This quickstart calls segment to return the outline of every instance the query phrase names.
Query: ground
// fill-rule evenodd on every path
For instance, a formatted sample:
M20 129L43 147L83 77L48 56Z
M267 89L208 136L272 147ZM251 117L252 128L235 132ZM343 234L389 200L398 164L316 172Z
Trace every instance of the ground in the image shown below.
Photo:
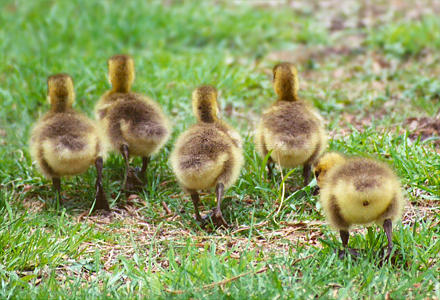
M150 3L143 1L3 1L0 5L0 146L0 298L209 298L215 299L246 298L440 298L440 232L439 206L440 194L440 113L440 4L435 1L203 1L157 1ZM50 182L39 173L29 154L28 142L31 126L48 108L46 97L46 77L53 73L69 72L75 80L76 108L91 116L95 102L109 87L106 76L106 59L116 53L129 53L134 57L137 72L134 90L148 95L160 104L173 121L173 136L162 151L151 161L146 189L130 196L120 192L123 164L120 156L111 154L105 163L104 184L113 211L111 215L89 214L94 192L95 171L63 180L63 202L56 206ZM262 158L257 155L253 143L253 132L260 113L275 99L271 84L271 67L282 60L294 62L299 69L301 97L316 106L325 120L330 137L329 150L378 158L392 166L401 179L407 205L402 219L394 229L395 257L385 264L381 259L386 240L383 230L374 226L353 230L350 246L362 249L360 258L339 260L335 252L341 246L338 234L327 225L314 189L315 181L301 189L301 170L277 170L272 181L267 180ZM194 122L190 100L192 90L203 82L219 88L223 118L240 130L243 137L246 162L238 181L227 193L223 209L226 220L233 225L228 229L200 228L194 219L191 199L178 187L167 160L177 135ZM213 193L202 195L204 214L215 205Z

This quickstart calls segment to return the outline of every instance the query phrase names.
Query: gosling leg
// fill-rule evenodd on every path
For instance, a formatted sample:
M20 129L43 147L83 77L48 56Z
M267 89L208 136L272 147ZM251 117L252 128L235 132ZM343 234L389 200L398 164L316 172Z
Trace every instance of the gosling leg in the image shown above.
M150 156L145 156L147 157L142 157L142 168L140 172L140 176L139 176L145 184L147 179L146 172L147 168L150 161Z
M311 165L306 163L306 164L303 165L303 174L304 182L304 186L307 186L309 184L310 180L311 169Z
M191 197L194 207L196 219L198 221L201 223L203 223L203 219L200 214L199 209L199 205L200 201L198 192L194 190L192 190L191 192L190 190Z
M221 207L222 200L224 193L224 187L223 183L218 183L216 187L216 193L217 203L216 207L213 212L213 219L217 226L221 226L223 225L227 229L228 225L224 218L222 214Z
M339 258L342 259L345 255L345 251L348 250L351 255L355 256L355 257L359 255L357 251L348 247L349 236L349 232L345 230L340 230L340 235L342 243L342 244L344 248L343 250L339 252Z
M128 145L124 144L121 147L121 152L124 159L125 165L125 172L123 182L122 184L123 188L126 188L128 176L129 170L129 152Z
M274 165L273 161L271 157L269 157L269 158L266 165L267 165L268 171L268 178L271 180L273 177L273 169Z
M108 202L102 185L102 179L103 161L102 157L98 157L95 161L95 165L97 172L96 184L95 205L93 211L95 211L101 209L108 211L110 210Z
M136 187L142 186L142 182L138 177L136 174L135 170L131 169L130 170L129 161L129 150L128 145L124 144L121 146L121 150L125 163L125 173L123 183L122 185L124 190L131 191L136 189Z
M387 253L386 258L389 258L391 254L393 248L392 235L392 223L391 219L386 219L383 224L383 227L387 237L388 242L387 249Z
M56 197L56 201L55 203L58 210L61 200L61 181L59 177L54 177L53 179L52 177L53 187L54 191L55 189Z

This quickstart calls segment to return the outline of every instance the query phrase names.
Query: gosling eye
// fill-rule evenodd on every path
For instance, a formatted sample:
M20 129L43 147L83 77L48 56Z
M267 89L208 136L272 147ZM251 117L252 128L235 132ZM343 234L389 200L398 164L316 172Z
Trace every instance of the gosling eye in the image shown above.
M314 173L316 178L319 177L319 176L321 172L321 170L315 170L315 172Z

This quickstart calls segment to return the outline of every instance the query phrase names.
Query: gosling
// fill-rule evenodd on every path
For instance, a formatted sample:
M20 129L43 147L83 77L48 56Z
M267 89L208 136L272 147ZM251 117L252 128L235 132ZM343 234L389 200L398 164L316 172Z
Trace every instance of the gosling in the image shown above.
M352 255L357 256L357 252L353 249L348 248L349 230L352 225L359 224L365 225L374 222L384 228L388 242L386 257L390 256L393 247L392 238L392 224L401 217L404 206L404 200L398 178L386 164L368 158L347 158L337 153L331 152L322 156L313 168L321 193L320 200L327 219L331 226L339 231L344 249L348 249ZM340 256L345 256L343 251Z
M256 132L256 148L260 155L266 157L270 152L270 156L267 163L268 171L268 176L272 177L273 162L285 168L294 168L298 166L303 165L304 186L308 184L310 179L311 167L316 160L323 152L327 143L327 139L321 116L315 110L312 106L299 99L298 94L298 80L297 71L293 64L287 63L280 63L273 68L273 74L274 90L279 98L265 111L264 111Z
M66 74L57 74L49 77L47 82L48 86L48 98L51 106L50 111L43 116L36 124L33 129L31 134L30 147L31 156L43 174L53 180L53 186L57 194L57 199L61 198L61 177L80 174L84 172L94 163L97 171L96 186L96 192L94 210L100 209L109 210L109 206L102 185L102 172L103 166L102 149L103 149L98 130L94 123L85 116L72 108L75 98L73 82L72 78Z
M197 122L179 136L170 157L171 166L182 188L191 195L197 221L204 223L199 211L199 197L198 190L203 190L215 188L217 204L211 215L213 223L217 226L229 227L221 212L221 204L225 189L231 186L237 179L243 164L242 145L240 135L230 126L218 118L217 90L211 86L201 86L192 93L192 106Z
M146 183L146 175L147 167L150 161L150 157L162 148L170 136L171 128L168 120L159 105L147 97L140 94L131 92L131 87L135 77L134 61L129 55L115 55L108 60L109 78L112 88L103 95L95 107L95 113L100 125L103 130L107 144L111 150L118 151L122 154L125 162L125 173L123 181L123 187L129 191ZM131 156L142 156L142 168L138 174L131 170L129 160Z

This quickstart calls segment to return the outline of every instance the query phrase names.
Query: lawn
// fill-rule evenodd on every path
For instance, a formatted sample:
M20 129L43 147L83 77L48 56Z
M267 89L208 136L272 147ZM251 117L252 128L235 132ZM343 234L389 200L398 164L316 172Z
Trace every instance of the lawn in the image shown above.
M294 1L88 1L2 0L0 8L0 298L35 299L60 298L178 298L239 299L332 298L403 299L440 298L440 99L440 6L433 1L326 1L322 2ZM360 259L338 259L335 249L341 247L339 235L326 224L317 196L313 194L316 181L303 188L300 170L277 170L272 181L268 181L263 159L254 151L253 134L260 112L276 98L271 83L271 67L283 59L297 64L300 78L300 96L316 106L326 121L330 149L353 155L375 157L392 165L401 180L407 204L403 217L394 229L395 257L384 264L381 259L386 242L384 231L375 227L353 230L350 246L362 249ZM111 154L104 164L104 185L113 211L111 215L89 214L94 194L95 169L91 169L84 175L63 179L63 202L57 207L50 182L39 173L29 154L28 143L31 126L49 107L46 97L46 79L50 74L64 72L71 74L75 82L76 100L74 107L92 117L94 104L109 87L106 74L108 57L117 53L129 53L134 57L137 73L133 89L154 98L173 121L173 135L165 147L151 162L147 185L141 193L129 195L119 192L124 164L120 156ZM192 90L200 84L212 84L220 90L220 104L223 118L240 130L244 141L245 165L236 184L227 191L223 209L225 218L232 226L228 229L201 228L194 219L191 199L178 186L169 165L168 158L177 135L194 122L190 100ZM202 195L205 214L214 206L213 194Z

